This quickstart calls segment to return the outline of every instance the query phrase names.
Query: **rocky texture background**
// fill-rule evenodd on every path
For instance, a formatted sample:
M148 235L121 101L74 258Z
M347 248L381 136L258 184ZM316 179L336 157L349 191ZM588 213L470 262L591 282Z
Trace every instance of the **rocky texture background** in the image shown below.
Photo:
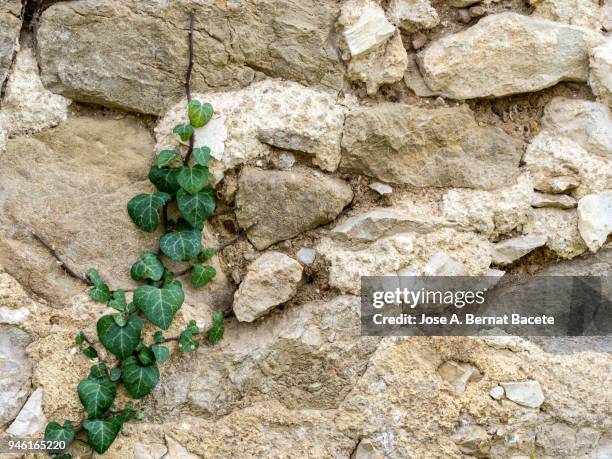
M116 458L270 457L441 458L612 458L611 341L604 339L524 339L511 337L378 339L359 337L359 277L376 274L611 274L612 258L608 237L612 227L612 1L606 0L222 0L211 1L79 0L72 1L4 0L0 6L0 265L0 430L15 435L38 435L47 420L82 418L75 387L90 363L72 345L77 330L91 333L104 308L90 301L83 286L63 272L32 232L50 241L73 268L82 272L95 265L114 288L130 286L129 268L141 251L154 249L158 237L135 230L124 209L130 196L152 188L145 176L156 151L177 145L169 130L184 118L183 86L189 10L196 10L194 90L217 110L212 122L197 132L197 139L213 148L212 172L222 211L205 229L206 244L226 240L247 229L246 236L212 260L220 275L204 291L189 290L175 329L194 318L205 327L213 309L229 314L225 341L190 355L177 355L163 368L162 383L145 403L146 419L130 425L105 456ZM93 457L83 442L75 442L75 457Z

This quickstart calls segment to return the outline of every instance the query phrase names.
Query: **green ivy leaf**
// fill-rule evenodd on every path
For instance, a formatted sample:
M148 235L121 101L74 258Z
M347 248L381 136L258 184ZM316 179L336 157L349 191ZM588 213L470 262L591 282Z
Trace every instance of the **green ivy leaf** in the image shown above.
M216 275L216 271L214 267L200 264L193 265L191 272L191 279L193 286L197 288L202 287L208 284Z
M100 380L104 380L107 378L106 373L106 365L103 361L99 363L90 367L90 371L88 377L89 379Z
M152 350L146 347L145 346L138 354L138 359L142 365L147 366L154 364L156 360L155 355Z
M187 141L188 141L193 134L194 130L192 126L187 124L179 124L174 127L173 132L177 134L178 134L182 141L186 142Z
M165 192L173 195L180 187L177 180L178 169L163 169L156 166L152 166L148 175L149 180L153 183L160 192Z
M201 261L206 261L210 259L214 256L216 252L215 248L208 247L201 251L199 255L198 256L198 260Z
M130 216L134 223L144 231L147 232L154 232L159 224L159 218L158 211L171 197L168 193L162 192L158 192L153 194L140 194L130 200L127 207Z
M122 373L122 372L121 368L115 367L117 368L113 368L110 372L110 380L114 382L116 382L120 380Z
M83 422L83 427L88 433L88 443L97 453L102 454L109 448L121 430L123 424L121 419L118 415L104 419L88 419Z
M137 316L131 316L126 322L125 326L121 327L116 322L113 315L105 315L100 318L97 323L97 332L100 340L106 349L121 359L125 359L132 354L140 342L140 337L143 324L142 320Z
M165 235L160 238L160 248L162 252L170 258L176 261L188 261L194 258L199 254L201 246L201 232L198 230L190 230L188 231L172 232Z
M79 398L85 409L91 418L99 417L110 408L116 396L117 389L113 383L107 379L92 379L88 378L80 381L77 387Z
M64 453L66 454L61 454L55 455L54 454L53 459L72 459L72 455L68 453ZM48 450L46 451L51 451L49 450Z
M190 194L181 189L177 194L177 204L180 211L189 224L195 227L201 225L203 221L209 218L213 214L215 207L215 198L208 193L204 192L198 192L194 194Z
M179 337L179 350L185 353L192 352L198 349L200 344L199 340L194 340L193 335L198 333L199 331L197 324L195 320L191 320L188 324L187 328L183 331L181 333Z
M191 167L187 166L182 166L179 170L177 176L177 181L182 188L189 193L193 194L199 191L207 185L209 173L208 168L200 165L195 165Z
M212 324L207 333L207 339L211 344L215 344L222 340L224 335L224 317L223 313L219 312L214 312L212 315Z
M85 341L85 336L82 330L75 336L75 343L78 345L80 345L84 343Z
M164 150L159 153L159 154L156 159L156 163L157 167L162 168L172 163L178 156L177 152L173 150Z
M131 271L131 278L137 281L149 279L154 281L158 281L162 278L164 271L164 267L157 254L150 252L144 252L140 260L133 264Z
M89 346L82 351L85 356L91 359L95 359L98 355L97 351L93 347Z
M194 148L192 154L198 164L202 166L207 166L210 160L211 154L211 149L205 145L204 147Z
M124 289L120 289L112 293L112 297L108 304L110 307L115 309L121 312L125 312L127 305L127 303Z
M102 281L96 269L92 268L88 270L87 275L88 279L90 280L94 287L90 291L90 296L93 300L98 302L105 303L109 300L111 295L110 290L107 284Z
M56 454L60 453L68 447L73 442L75 435L74 428L72 422L68 420L65 420L62 427L59 423L53 421L48 423L45 430L44 437L45 442L47 442L52 445L57 443L53 442L64 442L65 447L62 449L47 449L47 452L51 454Z
M164 342L164 337L161 331L156 331L153 336L153 339L156 344L159 344Z
M188 105L188 116L191 124L196 128L201 128L209 122L213 115L214 111L212 105L209 103L203 103L197 100L191 100Z
M127 391L134 398L139 399L149 394L155 387L159 379L159 371L156 365L146 366L142 366L135 357L130 357L123 362L123 381Z
M134 294L134 302L150 322L164 330L169 328L176 313L180 308L184 300L184 293L179 282L172 282L162 288L147 285L139 287Z
M166 346L158 345L152 345L151 349L155 356L157 363L162 364L169 358L169 350Z

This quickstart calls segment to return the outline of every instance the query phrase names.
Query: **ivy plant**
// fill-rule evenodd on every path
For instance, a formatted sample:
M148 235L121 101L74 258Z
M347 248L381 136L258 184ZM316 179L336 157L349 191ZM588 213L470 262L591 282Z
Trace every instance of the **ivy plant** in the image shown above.
M98 453L104 453L120 433L125 422L144 416L138 406L131 402L119 409L115 404L119 384L123 385L129 396L138 401L153 391L160 379L159 367L168 360L171 350L164 344L176 340L179 352L192 352L200 347L202 335L210 344L216 344L224 337L223 313L213 313L211 328L202 331L192 319L179 336L167 337L162 333L169 329L185 298L182 284L176 277L189 271L173 274L164 263L164 257L177 262L190 262L190 281L194 287L201 288L210 283L216 275L215 269L206 263L215 254L215 248L201 247L203 224L215 212L215 194L208 181L209 175L208 164L211 152L208 147L194 148L195 129L205 126L212 118L214 111L211 104L191 99L189 87L190 71L188 71L186 89L188 101L187 110L188 124L177 125L173 131L182 142L188 142L190 146L159 152L147 176L158 191L136 195L127 203L127 212L134 224L147 233L153 233L161 229L164 234L159 239L159 253L145 252L133 264L130 271L132 279L142 283L133 293L130 302L124 289L111 290L95 268L90 269L82 280L91 286L90 298L106 305L114 311L100 317L96 324L97 340L89 340L82 331L74 338L86 358L99 360L92 365L88 376L78 383L77 392L87 417L81 424L75 425L69 420L48 422L45 432L45 441L63 441L67 448L48 452L56 458L71 458L65 451L80 431L86 431L88 444ZM112 365L102 360L96 348L99 343L115 358ZM148 339L143 332L146 321L159 329ZM190 18L190 50L192 50L193 12ZM172 221L168 216L170 209L174 209L175 217ZM190 51L190 69L193 57Z

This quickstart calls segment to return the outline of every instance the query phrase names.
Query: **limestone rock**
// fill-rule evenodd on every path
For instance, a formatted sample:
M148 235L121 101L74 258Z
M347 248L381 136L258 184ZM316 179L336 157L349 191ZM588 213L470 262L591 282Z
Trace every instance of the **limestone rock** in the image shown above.
M0 305L0 324L17 325L25 322L28 317L30 313L28 309L24 307L17 309L10 309Z
M450 186L474 188L496 188L509 183L517 176L521 150L518 143L498 128L478 126L471 111L466 106L445 108L427 109L400 104L384 103L377 106L353 110L347 114L342 141L342 159L340 168L345 171L368 175L387 182L408 184L419 187L434 186Z
M464 394L468 382L479 380L482 376L476 367L467 363L457 362L450 360L443 363L437 370L441 377L452 386L454 390L459 396Z
M267 156L271 151L270 145L278 148L299 151L313 157L313 164L331 172L336 169L340 161L340 145L344 120L345 107L338 103L334 92L305 87L300 84L287 81L266 80L254 84L245 89L192 95L197 99L210 102L216 111L212 124L195 130L195 146L210 145L210 138L224 139L217 149L213 148L212 153L215 160L211 161L210 166L215 184L222 179L224 172L253 159ZM186 100L172 107L155 128L158 151L175 148L177 144L177 136L171 132L174 126L187 121Z
M86 0L75 3L58 2L44 10L37 35L38 50L43 81L48 89L75 100L102 104L159 115L184 96L183 84L187 58L187 31L189 11L195 9L194 71L192 81L193 91L242 87L263 76L276 77L339 89L342 83L343 67L329 44L329 37L340 8L333 2L283 0L241 1L231 8L229 3L201 2L195 5L186 0L152 3L146 0Z
M490 238L496 238L511 231L525 223L531 210L531 204L533 193L533 184L528 174L521 174L513 185L493 191L452 189L443 195L443 213L447 220L458 223L466 228L472 228L476 231Z
M453 7L458 8L464 8L480 2L480 0L447 0L446 3Z
M408 62L405 74L404 75L404 81L407 87L414 92L417 97L430 97L439 95L439 93L432 91L426 84L418 66L415 53L408 53Z
M504 395L505 394L504 389L500 386L495 386L489 391L489 395L494 399L496 400L500 400Z
M528 380L530 381L516 382L501 382L500 384L503 388L508 399L520 405L531 408L539 408L545 399L539 382L534 380Z
M394 189L390 186L381 182L373 182L368 185L368 189L369 188L375 191L380 195L385 195L392 194Z
M600 102L607 104L612 109L612 40L607 40L606 43L592 49L589 54L590 58L590 66L589 83L594 93Z
M164 456L164 459L199 459L199 456L192 454L182 445L176 441L170 436L167 434L165 438L168 449L168 453Z
M12 62L15 49L17 44L22 23L22 0L5 0L0 6L0 90L2 88L8 73Z
M383 9L375 2L371 0L346 0L342 6L341 14L338 20L338 25L351 57L356 57L379 46L394 34L395 28L386 18Z
M28 399L16 418L7 430L6 432L10 435L17 437L22 437L31 436L43 432L47 424L47 420L42 410L43 396L43 389L37 388Z
M304 265L309 266L313 264L315 260L317 253L315 249L303 247L298 251L296 255L298 260Z
M421 29L430 29L438 25L440 21L437 12L431 5L429 0L391 0L388 7L387 12L388 16L392 22L406 32L415 32Z
M266 171L248 167L243 169L239 181L239 187L236 197L236 214L240 227L247 229L249 239L260 251L276 242L292 238L303 232L332 221L353 198L353 194L349 185L342 181L312 170Z
M612 190L597 194L593 194L583 197L578 203L578 228L582 237L591 251L596 252L605 242L608 236L612 231Z
M588 249L578 231L578 218L575 209L568 210L553 208L534 208L529 211L527 220L523 227L523 234L530 235L547 237L546 246L562 258L569 259L573 258L586 252Z
M459 447L460 451L464 454L476 457L489 457L490 445L490 440L486 430L480 426L472 425L466 425L460 427L457 431L451 438Z
M428 276L469 276L469 271L465 265L443 252L437 252L429 259L423 270L423 275Z
M362 439L357 446L355 450L351 455L351 459L384 459L384 455L377 449L371 440L367 439Z
M602 5L601 12L602 23L603 29L609 32L612 31L612 0L604 0Z
M532 207L538 208L545 207L551 207L565 209L569 209L577 207L577 201L570 196L562 194L551 194L541 193L535 192L531 203Z
M279 252L267 252L249 265L246 275L234 297L233 310L238 320L244 322L250 322L264 315L274 307L291 299L295 294L302 275L302 266L293 259Z
M561 81L586 81L588 77L588 50L603 39L594 31L538 18L512 13L500 13L485 17L475 25L464 31L438 39L419 54L419 63L427 86L449 98L458 99L468 99L482 97L500 97L512 94L536 91L552 86Z
M168 452L168 448L164 445L160 443L146 444L136 443L133 449L133 453L134 459L160 459Z
M0 206L3 210L3 218L0 224L0 262L28 289L44 297L61 303L83 289L83 285L66 275L45 248L31 236L30 231L34 231L54 246L72 268L82 273L95 266L113 290L134 284L129 275L131 265L143 251L157 251L157 235L143 232L133 224L126 211L127 201L139 193L151 191L154 187L146 182L147 173L153 157L153 143L150 134L135 118L126 117L121 120L84 116L71 119L57 127L29 137L22 137L9 140L3 160L5 165L0 172ZM109 255L121 252L121 260Z
M31 361L27 355L25 350L30 341L30 336L18 328L0 325L0 430L4 429L18 414L28 397L31 385L32 367Z
M402 80L408 64L408 57L402 41L401 35L398 30L387 42L371 51L351 59L348 65L348 76L350 80L366 82L366 90L368 95L373 95L377 93L380 86L386 84L390 84Z
M492 252L492 263L503 266L508 265L519 259L533 250L546 244L547 240L547 236L520 236L502 241L493 245Z
M54 94L45 89L40 79L38 67L32 48L24 47L17 54L10 74L6 84L5 93L0 113L4 116L8 130L8 134L12 136L27 133L37 132L54 126L67 119L67 109L71 101L59 95Z
M7 136L5 122L4 118L0 112L0 157L2 156L5 151L6 147L6 138Z
M535 8L533 15L543 17L557 22L574 25L588 27L598 30L601 26L599 0L528 0Z

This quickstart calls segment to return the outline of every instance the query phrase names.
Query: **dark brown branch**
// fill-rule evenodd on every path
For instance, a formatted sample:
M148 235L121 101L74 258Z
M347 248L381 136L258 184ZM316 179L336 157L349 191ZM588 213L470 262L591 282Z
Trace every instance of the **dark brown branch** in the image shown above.
M190 13L189 22L189 33L188 37L189 57L189 61L185 81L185 92L188 102L192 101L191 100L191 76L193 68L193 32L194 24L195 12L193 9ZM187 153L184 159L184 164L188 163L192 155L194 147L194 140L195 133L190 136L189 141L189 145Z
M61 258L59 254L50 243L36 233L32 232L33 237L39 241L43 245L44 245L51 254L58 262L63 270L68 274L74 278L77 279L87 285L92 285L92 284L87 277L79 273L72 268Z

